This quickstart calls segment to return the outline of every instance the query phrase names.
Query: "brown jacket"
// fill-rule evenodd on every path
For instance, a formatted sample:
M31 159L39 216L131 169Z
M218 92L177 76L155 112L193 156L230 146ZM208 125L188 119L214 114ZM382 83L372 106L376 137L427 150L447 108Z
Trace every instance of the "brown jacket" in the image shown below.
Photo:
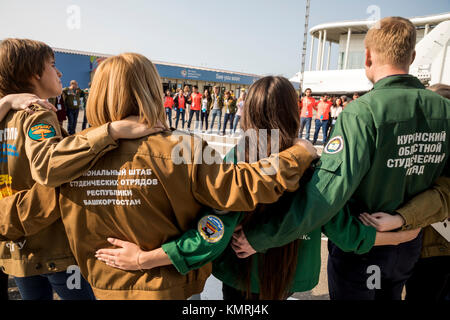
M449 211L450 205L450 178L446 177L439 177L436 181L432 189L427 190L415 197L397 211L405 220L404 230L419 228L424 228L422 253L420 257L424 258L438 256L450 256L450 243L435 230L430 224L450 219L450 215Z
M0 225L1 236L15 238L38 231L46 221L55 221L61 215L71 247L83 275L90 283L98 299L184 299L202 291L206 280L212 271L210 264L181 276L172 265L145 271L125 271L110 267L95 258L95 250L112 246L106 241L109 236L136 243L145 251L157 248L194 227L203 206L209 206L218 210L251 211L257 204L274 202L285 192L298 189L300 177L312 161L312 157L303 147L295 146L279 154L279 171L270 175L263 175L264 161L251 164L245 163L232 164L224 163L216 152L198 137L168 131L140 139L121 142L119 148L110 152L97 162L86 174L74 181L64 185L59 189L47 189L38 185L31 190L0 201L0 210L7 209L11 214L4 218ZM36 199L53 204L51 208L39 207L40 213L29 217L27 211L37 205ZM204 160L205 154L216 158L219 164L211 163L210 158ZM59 200L54 203L49 198L52 192ZM179 154L184 155L184 164L179 159ZM61 213L57 212L58 202ZM271 157L269 162L277 158Z
M36 106L36 111L32 116L25 112L10 111L4 120L0 122L0 144L2 148L0 164L0 199L20 191L30 189L37 182L51 186L58 186L79 176L88 169L99 156L117 145L113 139L108 135L108 126L104 126L83 136L75 136L64 138L55 113L48 111L42 111ZM22 237L9 241L0 242L0 268L7 274L20 277L63 271L68 266L76 263L70 249L63 225L59 219L33 236ZM35 204L27 214L32 215L42 207L47 206L51 208L59 204L50 198L42 202L35 200ZM8 212L1 211L2 216Z

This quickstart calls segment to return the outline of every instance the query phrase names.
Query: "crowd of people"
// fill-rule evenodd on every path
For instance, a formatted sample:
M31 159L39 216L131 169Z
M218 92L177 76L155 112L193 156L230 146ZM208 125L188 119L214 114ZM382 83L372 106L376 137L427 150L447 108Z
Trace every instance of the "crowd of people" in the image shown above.
M79 89L77 80L71 80L70 85L62 90L62 94L56 97L52 97L48 99L57 109L56 113L60 124L62 127L63 121L68 120L67 129L68 133L71 135L75 134L80 109L85 108L87 104L87 100L89 95L90 82L87 89ZM84 113L82 125L82 130L86 129L88 126L86 115L86 111Z
M195 131L200 131L203 133L212 133L217 119L216 132L219 135L226 135L226 128L228 124L230 129L228 133L230 135L236 134L236 130L240 121L246 96L246 92L242 91L240 97L236 98L233 90L226 91L222 94L218 86L214 86L211 93L206 88L202 95L198 90L198 86L194 85L191 93L190 87L186 85L183 89L179 88L176 93L166 90L164 100L164 104L167 120L172 128L172 120L175 120L175 129L185 130L185 120L186 112L188 112L187 129L190 133L191 129L191 124L195 117ZM211 123L209 123L210 113L212 116ZM172 112L176 113L175 117L172 116ZM223 127L222 124L222 114L224 115L223 120ZM179 122L181 116L181 127Z
M449 86L442 85L429 89L408 72L415 55L416 28L409 20L398 17L383 18L366 36L366 76L375 85L373 90L347 104L340 97L330 101L326 95L316 102L308 89L300 102L293 85L285 77L267 76L255 82L240 101L234 101L233 92L219 93L219 87L201 94L194 85L192 93L185 88L172 97L170 92L163 93L160 77L153 63L141 54L129 53L110 57L100 64L94 76L86 110L90 128L76 135L65 136L55 113L57 109L46 100L62 95L61 74L56 68L53 51L44 43L30 40L6 39L0 45L0 136L2 143L0 210L0 265L4 274L13 276L23 299L52 299L53 289L62 299L189 299L201 293L211 273L221 281L224 300L286 299L294 293L312 290L319 281L322 232L329 238L328 281L330 298L334 300L400 300L406 283L408 300L449 299L450 248L447 241L429 225L449 218L449 183L448 170L450 119ZM244 132L266 129L268 136L244 137L248 143L239 143L223 158L199 136L170 129L174 108L177 128L180 116L183 129L185 111L189 110L188 131L194 118L204 131L212 130L217 116L219 133L224 112L222 135L228 123L234 131L239 121ZM325 146L320 160L312 143L297 137L312 120L313 108L316 112L316 128L323 128ZM83 280L77 288L67 288L68 269L78 264ZM5 298L7 276L1 274L0 291ZM209 111L213 119L209 129L207 121ZM31 62L22 70L24 57ZM328 138L328 125L334 126ZM266 170L272 164L275 171Z
M334 97L326 94L321 96L318 102L312 95L312 90L308 88L304 91L304 95L300 97L298 103L300 118L300 125L299 138L302 138L304 129L306 131L305 138L309 141L312 121L314 116L314 111L316 112L315 117L315 129L313 137L313 144L316 144L321 128L322 130L323 138L322 143L325 145L336 123L338 117L347 105L350 102L359 98L359 93L353 93L352 100L348 100L348 97L344 95L338 97L334 96Z

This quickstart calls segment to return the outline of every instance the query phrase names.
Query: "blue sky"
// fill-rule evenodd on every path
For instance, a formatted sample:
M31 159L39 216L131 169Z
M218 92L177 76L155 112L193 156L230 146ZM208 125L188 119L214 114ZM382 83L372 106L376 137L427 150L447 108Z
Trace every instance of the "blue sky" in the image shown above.
M20 0L0 0L0 38L13 37L29 38L43 41L55 47L114 54L122 52L140 52L151 59L251 73L284 75L289 78L300 69L305 9L305 0L177 0L167 1L145 0L42 0L38 1ZM382 17L395 15L410 17L450 12L450 0L311 0L310 27L327 22L368 19L369 15L365 12L370 5L380 6ZM66 12L71 5L76 5L80 10L80 28L68 28L67 21L74 23L74 15ZM333 54L332 66L337 64L337 55Z

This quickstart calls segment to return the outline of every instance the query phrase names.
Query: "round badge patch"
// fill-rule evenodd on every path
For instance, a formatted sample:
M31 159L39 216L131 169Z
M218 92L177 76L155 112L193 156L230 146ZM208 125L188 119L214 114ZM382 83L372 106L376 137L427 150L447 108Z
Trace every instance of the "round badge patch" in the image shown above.
M224 234L224 226L220 218L213 215L209 215L204 217L199 221L198 226L198 230L201 235L207 242L211 243L215 243L221 240Z
M328 154L334 154L338 153L343 150L344 144L343 139L341 136L337 136L333 138L327 143L327 144L324 149L324 152Z
M38 141L42 141L50 138L56 136L56 132L52 125L41 123L31 127L28 132L28 136L33 140Z

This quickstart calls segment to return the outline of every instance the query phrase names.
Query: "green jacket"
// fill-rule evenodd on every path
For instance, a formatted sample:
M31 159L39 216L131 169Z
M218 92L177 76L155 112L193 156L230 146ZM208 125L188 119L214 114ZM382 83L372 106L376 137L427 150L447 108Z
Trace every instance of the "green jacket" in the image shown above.
M72 90L68 88L64 88L62 92L62 97L63 97L66 108L75 109L79 109L81 105L81 97L84 97L84 93L81 89L77 88L76 90Z
M310 182L306 185L305 192L297 192L290 209L273 217L270 223L261 224L250 230L243 229L251 245L259 252L288 243L297 238L299 234L311 232L327 222L347 204L352 215L356 217L363 212L394 212L400 205L431 186L440 175L448 175L448 161L449 140L446 134L450 129L450 101L431 91L425 89L418 79L409 75L398 75L384 78L376 83L372 91L347 105L344 111L340 114L331 137Z
M185 274L206 264L213 261L213 275L228 285L243 290L239 280L242 272L239 267L239 260L229 244L235 228L242 220L246 213L239 213L217 214L212 211L207 211L200 218L196 229L192 229L183 234L180 238L167 243L162 246L163 250L167 253L173 264L180 273ZM374 244L376 232L374 228L364 226L355 218L350 215L348 210L342 210L340 214L336 215L328 224L323 227L323 232L340 246L342 250L363 253L368 252ZM298 253L297 268L291 288L291 292L301 292L310 290L316 286L319 280L321 264L321 227L309 233L296 237L302 240ZM251 288L254 293L259 293L258 278L258 256L263 253L258 253L252 257ZM266 212L278 210L283 206L289 206L294 194L288 193L283 195L277 203L271 205L273 209ZM227 155L226 159L231 159L235 162L233 150ZM264 215L258 223L265 224L268 216ZM211 236L204 227L209 223Z
M237 109L236 100L231 98L228 100L224 100L224 112L226 112L227 114L227 105L229 110L228 114L229 113L232 114L235 114Z

